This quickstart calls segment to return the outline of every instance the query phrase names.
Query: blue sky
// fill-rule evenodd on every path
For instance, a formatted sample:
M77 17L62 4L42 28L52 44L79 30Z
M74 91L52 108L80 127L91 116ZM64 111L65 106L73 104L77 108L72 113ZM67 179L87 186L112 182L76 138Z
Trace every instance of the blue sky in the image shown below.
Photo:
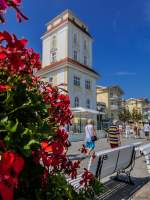
M7 14L7 23L1 26L1 30L7 30L13 33L15 32L19 38L23 36L29 40L29 46L33 48L41 54L41 42L40 38L46 29L45 24L65 9L70 9L87 24L94 39L93 46L93 67L102 75L101 79L98 83L105 86L115 84L117 84L121 86L125 92L125 98L136 97L146 97L150 98L150 84L149 80L150 74L150 1L148 0L70 0L23 0L22 10L29 17L29 21L20 24L16 22L14 11L9 10Z

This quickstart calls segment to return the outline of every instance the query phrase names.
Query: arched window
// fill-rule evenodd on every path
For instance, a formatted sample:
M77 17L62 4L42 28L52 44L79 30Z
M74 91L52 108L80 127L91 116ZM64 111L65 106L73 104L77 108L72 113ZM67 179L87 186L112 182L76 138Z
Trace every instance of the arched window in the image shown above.
M79 107L79 98L77 97L75 97L74 105L75 107Z
M86 101L86 107L89 108L90 108L90 100L88 98Z

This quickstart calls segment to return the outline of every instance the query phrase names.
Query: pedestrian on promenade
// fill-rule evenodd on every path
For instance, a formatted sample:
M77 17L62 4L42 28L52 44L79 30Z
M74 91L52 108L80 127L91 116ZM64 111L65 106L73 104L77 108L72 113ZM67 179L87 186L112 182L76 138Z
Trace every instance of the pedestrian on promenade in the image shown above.
M85 137L87 151L87 155L91 155L89 154L93 151L94 154L95 142L97 140L96 133L96 129L95 131L93 120L89 119L86 126L85 127L85 133L86 137L85 135L86 139Z
M149 140L149 138L150 126L148 122L145 122L144 127L144 131L146 139Z
M127 139L130 135L130 125L127 123L126 122L125 129L125 136Z
M138 136L138 127L137 123L135 125L134 123L134 128L133 128L135 140Z
M108 135L107 139L108 137L107 141L110 143L110 147L112 148L116 148L120 146L121 144L121 139L119 129L117 126L117 120L114 120L113 123L108 130Z
M121 124L119 124L119 131L121 136L123 136L123 125Z
M139 124L138 129L138 138L141 138L141 126Z

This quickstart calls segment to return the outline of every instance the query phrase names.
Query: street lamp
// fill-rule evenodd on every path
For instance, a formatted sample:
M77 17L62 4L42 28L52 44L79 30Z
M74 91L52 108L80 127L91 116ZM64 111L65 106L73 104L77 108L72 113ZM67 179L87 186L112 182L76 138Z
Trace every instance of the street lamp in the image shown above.
M81 123L81 111L80 113L80 119L79 124L80 128L79 132L80 130L80 134L82 132Z
M98 104L97 107L97 109L99 113L99 121L98 119L99 123L98 121L99 127L100 131L102 128L102 123L101 125L102 121L102 115L101 114L102 106Z

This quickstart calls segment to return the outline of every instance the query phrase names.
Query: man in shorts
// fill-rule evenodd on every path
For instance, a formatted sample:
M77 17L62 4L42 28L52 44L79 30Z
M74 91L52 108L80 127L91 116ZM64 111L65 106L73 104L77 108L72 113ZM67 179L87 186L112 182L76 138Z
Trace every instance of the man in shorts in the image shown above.
M108 131L108 142L110 143L110 147L112 148L116 148L120 146L121 142L120 132L118 127L117 124L117 120L114 120L112 125L110 127Z

